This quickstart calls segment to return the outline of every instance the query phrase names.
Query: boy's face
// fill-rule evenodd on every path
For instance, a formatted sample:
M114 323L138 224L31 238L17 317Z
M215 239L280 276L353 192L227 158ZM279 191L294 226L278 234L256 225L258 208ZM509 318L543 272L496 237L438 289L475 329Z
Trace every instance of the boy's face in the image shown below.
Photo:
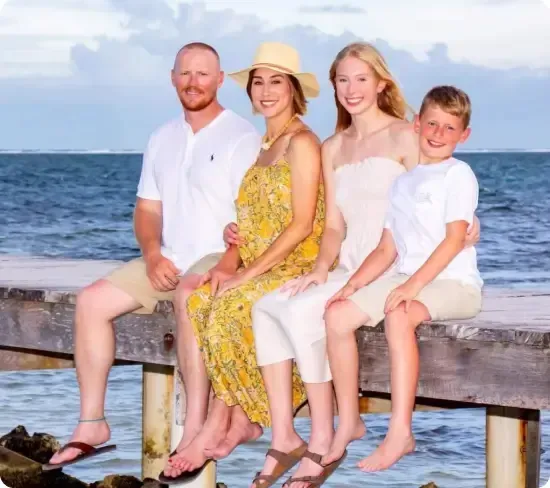
M415 130L419 134L420 146L421 160L425 162L438 162L447 159L451 157L457 145L466 141L471 131L469 127L465 129L461 118L448 113L444 111L436 105L429 105L421 116L416 116L414 123Z

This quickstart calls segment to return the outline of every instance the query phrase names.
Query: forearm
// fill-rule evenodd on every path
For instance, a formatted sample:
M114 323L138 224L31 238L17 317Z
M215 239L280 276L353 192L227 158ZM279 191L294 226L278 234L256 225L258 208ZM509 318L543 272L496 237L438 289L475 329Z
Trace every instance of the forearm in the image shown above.
M225 252L217 266L226 270L236 271L238 269L242 262L238 248L239 247L235 245L231 245Z
M355 273L347 280L357 288L363 287L371 283L387 271L394 262L397 256L395 251L386 249L378 246L374 251L369 254Z
M134 230L136 239L144 257L160 254L161 250L162 222L162 216L156 213L137 209L134 215Z
M296 248L311 232L311 226L309 225L292 222L275 240L265 252L246 268L245 273L248 279L256 277L268 271L285 260Z
M425 262L408 280L417 290L421 290L441 273L465 246L465 238L446 237L439 245Z
M329 228L325 228L322 238L318 257L315 264L315 268L319 270L328 271L335 261L339 254L343 240L343 236L341 232L335 229Z

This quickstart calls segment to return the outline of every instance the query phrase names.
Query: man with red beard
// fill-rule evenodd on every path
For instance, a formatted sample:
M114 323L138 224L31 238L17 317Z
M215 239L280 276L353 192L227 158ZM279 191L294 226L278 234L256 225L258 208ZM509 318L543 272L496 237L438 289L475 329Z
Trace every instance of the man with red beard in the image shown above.
M115 357L114 319L129 312L153 313L159 300L172 300L176 287L182 287L190 292L198 286L203 275L218 263L224 251L223 230L226 224L236 219L234 204L242 178L249 167L253 164L260 149L261 136L248 121L220 105L217 99L217 91L223 82L224 76L217 51L205 43L191 43L183 47L177 54L172 72L172 83L184 109L181 115L158 128L151 136L144 154L134 217L135 234L143 256L124 264L109 275L84 288L77 296L75 319L75 361L80 391L80 418L69 443L54 455L45 469L54 469L111 449L115 446L101 446L110 439L110 429L104 415L104 406L108 375ZM187 320L184 303L174 303L178 330L192 335L178 339L178 358L188 394L184 435L179 447L185 447L201 429L208 409L209 385L204 369L202 358L189 324L181 325Z

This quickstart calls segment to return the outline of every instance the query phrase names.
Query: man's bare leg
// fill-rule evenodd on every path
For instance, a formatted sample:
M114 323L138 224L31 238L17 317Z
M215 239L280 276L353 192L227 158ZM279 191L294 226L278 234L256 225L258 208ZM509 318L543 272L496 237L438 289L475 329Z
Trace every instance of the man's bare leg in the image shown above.
M112 321L117 317L140 308L140 304L132 297L106 280L101 279L82 290L77 296L75 318L75 349L74 353L77 376L80 392L80 420L94 420L103 418L106 391L109 372L115 358L115 333ZM70 441L80 441L95 446L110 440L110 430L106 420L91 422L83 422L78 424L71 437ZM55 464L71 460L81 453L80 449L69 448L61 453L55 453L49 463Z
M194 438L201 430L207 417L209 400L210 384L202 356L197 344L195 335L187 314L186 301L199 284L202 275L193 274L181 278L175 293L174 304L177 326L177 349L178 365L183 377L183 383L186 394L186 411L183 435L176 449L179 452L191 443Z

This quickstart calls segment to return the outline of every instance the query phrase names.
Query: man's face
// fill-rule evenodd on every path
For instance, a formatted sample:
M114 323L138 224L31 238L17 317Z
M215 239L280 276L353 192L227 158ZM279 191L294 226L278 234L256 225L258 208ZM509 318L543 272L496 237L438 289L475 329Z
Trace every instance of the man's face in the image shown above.
M217 91L223 80L223 75L220 70L219 61L213 53L208 50L197 48L181 50L176 59L174 67L172 71L172 83L176 90L182 104L185 109L191 111L200 111L207 107L213 102L216 97Z

